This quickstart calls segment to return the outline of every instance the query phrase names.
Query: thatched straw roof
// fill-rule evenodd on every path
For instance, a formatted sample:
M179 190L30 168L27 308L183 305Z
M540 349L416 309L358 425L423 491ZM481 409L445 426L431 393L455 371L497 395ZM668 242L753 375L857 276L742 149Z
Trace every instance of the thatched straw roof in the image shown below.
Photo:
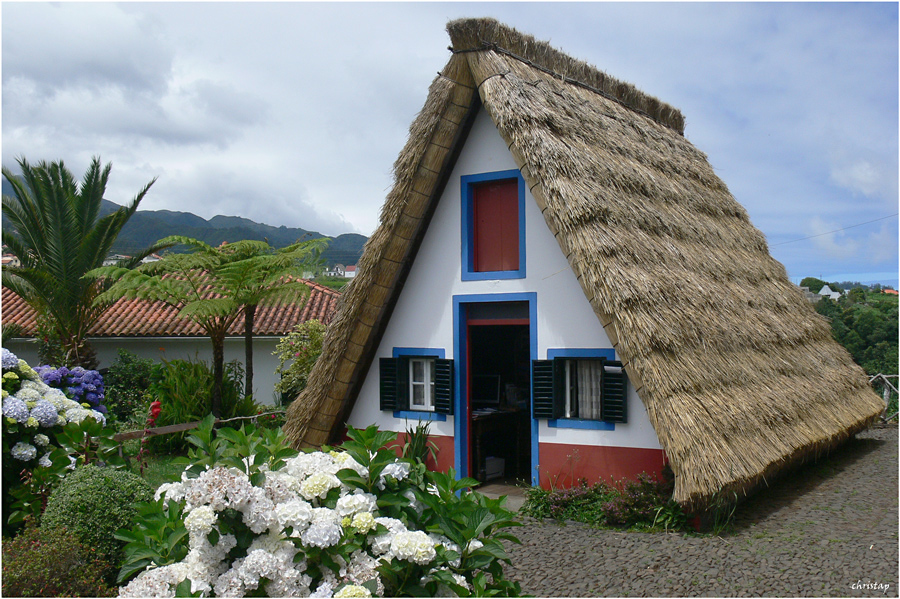
M709 165L706 156L683 138L683 118L677 110L492 19L454 21L448 25L453 54L431 86L425 106L411 126L409 140L394 165L395 183L383 207L380 226L366 244L356 279L347 287L307 390L290 407L285 432L298 447L333 442L347 419L441 193L476 112L483 106L502 136L589 301L622 360L676 475L675 500L698 508L719 491L743 493L790 464L825 451L871 423L884 407L846 351L832 339L828 323L817 315L769 253L766 240Z

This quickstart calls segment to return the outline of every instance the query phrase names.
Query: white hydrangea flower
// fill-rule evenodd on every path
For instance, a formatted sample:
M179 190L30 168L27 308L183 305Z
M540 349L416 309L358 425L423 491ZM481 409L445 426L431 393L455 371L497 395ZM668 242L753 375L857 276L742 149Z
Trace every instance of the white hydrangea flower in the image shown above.
M364 586L353 584L347 584L339 589L336 593L332 594L334 598L367 598L372 596L370 591Z
M294 476L282 471L266 472L264 488L267 496L276 504L284 503L299 498L300 488L300 480Z
M300 492L303 497L308 500L312 500L316 498L324 499L330 490L340 486L340 480L333 474L322 472L318 472L308 477L301 483Z
M285 467L281 470L297 478L304 479L317 473L323 473L334 474L340 469L332 455L319 451L309 453L301 453L296 456L285 461Z
M82 423L88 417L93 418L99 422L105 424L105 416L101 413L95 410L82 407L79 405L78 407L65 410L65 417L68 422Z
M173 482L171 483L164 483L158 487L154 495L154 500L159 500L160 497L165 497L164 503L167 504L171 501L181 501L185 496L186 489L184 482Z
M27 387L23 386L16 394L17 397L23 401L29 402L30 400L35 402L43 398L41 393L37 389Z
M376 485L381 490L383 490L386 478L390 477L400 481L408 477L410 470L410 464L405 462L396 461L385 466L380 475Z
M33 440L34 444L39 447L46 447L49 443L49 436L42 434L36 434Z
M465 551L466 554L473 552L483 547L483 543L477 539L471 539L467 544Z
M392 538L390 546L390 551L391 555L399 559L410 561L420 565L426 564L432 561L436 556L433 542L425 532L421 531L409 531L399 533Z
M11 448L10 455L15 459L25 461L29 461L33 459L37 456L37 449L32 445L22 442L18 442Z
M240 575L236 569L232 568L220 575L217 579L213 588L214 592L217 597L243 597L245 593L244 585Z
M127 585L119 589L119 597L175 597L175 587L186 578L188 567L181 562L144 571L140 574Z
M351 495L346 495L338 499L335 510L340 516L350 516L362 512L374 512L377 506L376 503L377 499L376 496L365 492L361 489L356 489L355 493Z
M376 569L380 564L379 560L369 555L364 550L356 550L351 555L351 559L345 575L346 580L358 584L362 584L371 580L376 580L376 596L383 596L384 592L384 587L379 574Z
M340 518L334 511L327 508L314 508L312 519L308 528L301 533L301 539L303 543L322 548L326 548L337 544L340 540L343 533L340 523Z
M275 526L278 522L275 513L275 504L267 497L264 489L256 487L252 487L249 493L250 497L242 509L243 517L243 522L249 527L252 532L259 534L265 531L271 526Z
M48 453L42 455L38 462L39 465L43 467L48 468L52 466L52 461L49 456L51 455Z
M309 503L300 499L295 499L275 506L275 515L281 528L292 527L294 531L294 536L298 536L306 527L312 519L313 515L313 508Z
M358 473L362 478L367 478L369 473L368 468L367 468L358 462L347 452L333 452L332 455L339 469L351 469Z
M311 598L329 598L333 596L333 584L326 582L322 582L317 588L317 589L308 596Z
M184 498L189 509L199 505L209 505L214 511L221 511L227 508L241 510L251 498L253 488L247 475L235 469L217 467L201 473L196 479L190 479L185 483L187 487Z
M351 527L355 529L359 533L364 534L372 530L376 527L376 522L374 516L369 512L361 512L354 515L351 521Z
M381 534L374 537L371 542L372 549L375 555L382 555L390 551L391 543L394 536L402 532L406 532L407 528L402 522L396 519L384 517L375 518L376 523L384 526L388 529L387 533Z
M256 589L259 584L260 578L275 578L281 565L279 560L273 554L261 549L256 549L249 552L240 565L238 572L246 588L251 589Z
M217 521L217 516L215 511L210 506L202 505L191 510L184 521L185 526L191 536L198 535L208 535L212 530Z

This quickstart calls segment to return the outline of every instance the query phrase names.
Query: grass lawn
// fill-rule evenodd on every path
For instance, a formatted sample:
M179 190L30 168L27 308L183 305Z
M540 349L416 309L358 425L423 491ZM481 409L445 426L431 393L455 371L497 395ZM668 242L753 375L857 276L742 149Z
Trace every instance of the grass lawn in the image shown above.
M154 489L167 482L175 482L181 480L181 474L184 468L172 463L178 456L172 456L151 456L147 458L147 464L143 471L143 477ZM135 473L141 475L139 465L136 460L132 460L131 470Z

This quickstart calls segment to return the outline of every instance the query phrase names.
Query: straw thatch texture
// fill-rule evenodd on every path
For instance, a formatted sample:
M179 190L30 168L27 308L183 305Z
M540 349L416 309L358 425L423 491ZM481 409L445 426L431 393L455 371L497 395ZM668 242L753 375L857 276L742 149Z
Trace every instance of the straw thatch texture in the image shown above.
M428 209L440 196L439 173L453 156L453 128L461 129L474 87L514 158L587 297L621 357L676 474L675 500L699 508L717 493L745 492L788 464L826 450L872 422L884 407L846 351L832 340L829 327L788 280L783 266L769 255L766 242L700 152L682 137L683 118L676 110L493 20L464 20L448 25L455 54L431 88L426 106L411 127L409 142L395 165L396 183L382 211L382 224L367 244L358 275L342 298L343 309L328 333L325 353L311 376L310 388L291 406L286 432L298 445L328 443L352 406L360 377L364 376L427 223ZM583 85L567 82L577 76Z

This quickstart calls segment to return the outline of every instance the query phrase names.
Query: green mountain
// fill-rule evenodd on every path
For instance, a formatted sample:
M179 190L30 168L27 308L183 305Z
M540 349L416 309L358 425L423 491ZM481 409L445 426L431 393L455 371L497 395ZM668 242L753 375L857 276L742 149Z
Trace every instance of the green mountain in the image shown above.
M277 227L259 223L245 218L233 216L215 216L208 220L191 213L165 210L138 210L126 224L112 249L114 253L129 255L169 235L180 235L195 238L214 246L246 239L267 240L270 245L277 248L285 247L299 240L325 237L331 241L322 256L325 264L331 266L338 263L346 265L356 264L361 256L366 237L362 235L349 233L333 237L326 236L314 231L283 226ZM118 204L104 200L100 215L112 213L119 208ZM11 194L12 190L7 181L2 179L3 194Z
M242 217L217 215L208 220L191 213L165 210L147 211L138 210L123 229L114 246L114 251L127 255L149 245L162 238L171 235L182 235L201 240L213 246L248 239L265 240L274 247L281 248L292 244L299 240L325 237L330 240L328 248L323 252L323 259L328 266L337 263L348 265L357 263L362 253L362 248L367 238L362 235L349 233L333 237L326 236L314 231L283 226L277 227L259 223ZM104 211L113 212L119 205L104 200Z

